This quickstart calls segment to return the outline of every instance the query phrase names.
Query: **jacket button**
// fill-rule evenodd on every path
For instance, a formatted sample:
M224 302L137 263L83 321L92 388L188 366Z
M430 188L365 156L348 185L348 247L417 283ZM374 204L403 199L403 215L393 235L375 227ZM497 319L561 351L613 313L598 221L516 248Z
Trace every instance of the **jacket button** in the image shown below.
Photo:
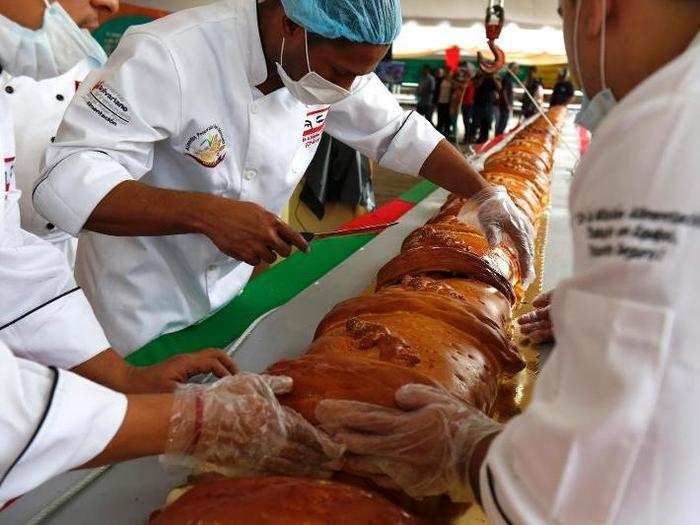
M258 106L256 103L252 103L254 104L251 104L250 110L252 114L257 114L259 110Z
M55 225L51 223L47 223L46 226L47 230L52 231L54 228L55 230Z
M57 94L56 97L57 100L60 101L64 101L65 99L64 95L61 94Z
M11 86L6 86L5 88L5 92L9 94L13 94L14 92L14 88Z
M245 180L249 181L255 178L257 174L254 170L246 170L243 175Z

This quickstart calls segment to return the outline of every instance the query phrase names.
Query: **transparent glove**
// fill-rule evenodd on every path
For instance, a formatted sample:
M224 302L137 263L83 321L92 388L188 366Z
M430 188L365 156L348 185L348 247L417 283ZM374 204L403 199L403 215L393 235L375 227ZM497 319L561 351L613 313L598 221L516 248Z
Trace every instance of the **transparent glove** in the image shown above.
M316 415L324 429L333 435L335 440L347 446L348 451L355 455L348 458L345 469L373 478L379 484L386 487L397 486L416 499L447 493L456 502L473 502L474 498L469 482L469 470L476 447L483 439L499 432L502 427L476 409L465 404L439 389L424 385L406 385L397 391L395 398L402 411L354 401L324 400L317 406Z
M475 214L476 218L488 241L491 246L499 246L504 240L504 235L508 237L518 253L520 266L524 284L529 285L534 279L534 234L532 225L526 215L515 205L504 187L500 186L490 186L473 196L460 212L459 219L465 222L470 222L469 218Z
M293 410L280 405L275 395L291 392L293 384L292 378L281 376L269 376L244 373L222 379L210 385L186 385L176 390L165 453L162 460L168 466L185 466L198 472L213 471L229 476L260 474L276 474L306 476L322 476L330 474L334 462L344 454L344 447L336 443Z
M550 314L551 308L551 301L552 291L539 295L532 303L535 308L532 312L525 314L518 318L518 322L522 334L526 335L530 342L534 344L541 344L552 343L555 341L552 323Z

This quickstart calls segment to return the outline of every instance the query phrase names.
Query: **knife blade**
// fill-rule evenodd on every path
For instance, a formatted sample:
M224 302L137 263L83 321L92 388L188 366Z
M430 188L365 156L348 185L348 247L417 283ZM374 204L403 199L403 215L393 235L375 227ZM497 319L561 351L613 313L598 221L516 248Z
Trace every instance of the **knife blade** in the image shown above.
M392 222L356 228L341 229L325 232L300 232L300 234L308 243L315 239L319 239L351 235L363 233L368 233L382 231L400 223L397 221Z

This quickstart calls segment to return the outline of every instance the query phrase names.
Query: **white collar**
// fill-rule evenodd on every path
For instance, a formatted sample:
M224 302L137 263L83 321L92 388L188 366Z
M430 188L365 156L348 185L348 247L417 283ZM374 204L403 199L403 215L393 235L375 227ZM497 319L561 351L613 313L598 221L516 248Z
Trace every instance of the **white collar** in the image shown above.
M246 65L246 71L250 86L253 87L262 83L267 79L268 73L258 25L257 6L257 0L239 0L231 2L233 6L240 14L240 26L241 24L240 38L243 49L248 49Z

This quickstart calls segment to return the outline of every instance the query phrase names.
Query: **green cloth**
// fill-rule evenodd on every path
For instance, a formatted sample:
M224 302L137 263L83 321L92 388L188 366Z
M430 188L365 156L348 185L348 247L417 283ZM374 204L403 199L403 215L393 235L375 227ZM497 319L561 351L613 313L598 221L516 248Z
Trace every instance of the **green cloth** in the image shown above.
M126 360L133 365L146 366L156 364L176 355L195 351L205 348L225 348L242 335L253 322L267 312L284 304L325 275L374 238L377 234L359 234L349 236L317 240L312 243L312 249L309 254L297 253L276 265L253 280L246 286L242 294L205 319L180 331L161 336L129 356ZM400 196L401 200L412 203L418 203L438 188L432 182L425 180Z
M376 236L376 234L360 234L351 236L314 240L310 254L297 253L258 276L247 285L242 294L204 320L181 331L163 335L132 354L127 359L129 363L139 366L149 366L163 361L178 354L187 353L209 347L224 348L237 339L254 321L265 313L286 303L341 263Z
M424 180L400 196L401 200L415 204L423 200L437 189L439 189L437 185L427 180Z

